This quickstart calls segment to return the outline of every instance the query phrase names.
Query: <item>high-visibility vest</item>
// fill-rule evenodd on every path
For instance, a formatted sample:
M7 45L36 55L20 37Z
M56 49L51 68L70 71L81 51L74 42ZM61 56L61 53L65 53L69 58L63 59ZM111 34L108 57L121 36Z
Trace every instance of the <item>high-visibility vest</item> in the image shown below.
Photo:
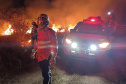
M37 49L36 58L38 61L47 60L49 57L51 53L55 48L56 50L57 43L57 39L55 33L52 29L47 29L49 30L43 31L45 32L39 31L37 37L37 41L34 48L36 51Z

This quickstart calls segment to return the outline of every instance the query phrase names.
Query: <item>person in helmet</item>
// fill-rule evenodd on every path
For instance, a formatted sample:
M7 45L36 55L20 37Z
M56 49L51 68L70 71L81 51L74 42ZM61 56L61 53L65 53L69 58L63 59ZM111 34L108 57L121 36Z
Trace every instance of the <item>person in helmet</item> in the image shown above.
M103 23L103 19L102 21L101 16L97 16L98 21L101 23Z
M34 46L34 41L36 40L37 42L37 32L38 24L37 26L36 22L32 22L32 27L33 25L31 33L31 39L32 49Z
M114 34L118 25L118 23L117 23L115 15L113 13L109 13L109 17L103 22L103 25L105 29L107 36L107 38L108 40L110 36Z
M40 14L39 18L38 16L38 20L37 24L38 22L38 26L37 33L38 31L37 36L37 41L34 47L34 49L32 49L32 52L37 52L36 55L36 59L38 60L40 67L42 71L42 75L44 79L43 82L43 84L51 84L51 77L50 64L53 65L51 64L55 63L55 57L56 59L58 49L56 48L58 48L57 43L57 38L55 32L55 31L48 27L49 22L49 18L48 15L44 14Z

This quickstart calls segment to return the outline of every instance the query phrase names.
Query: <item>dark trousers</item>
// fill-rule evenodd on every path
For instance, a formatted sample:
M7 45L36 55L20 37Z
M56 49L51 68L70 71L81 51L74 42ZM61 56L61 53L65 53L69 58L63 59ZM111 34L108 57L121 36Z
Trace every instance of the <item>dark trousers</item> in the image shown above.
M42 75L44 79L43 82L43 84L51 84L51 74L50 69L49 60L42 60L44 61L40 61L39 64L42 71Z

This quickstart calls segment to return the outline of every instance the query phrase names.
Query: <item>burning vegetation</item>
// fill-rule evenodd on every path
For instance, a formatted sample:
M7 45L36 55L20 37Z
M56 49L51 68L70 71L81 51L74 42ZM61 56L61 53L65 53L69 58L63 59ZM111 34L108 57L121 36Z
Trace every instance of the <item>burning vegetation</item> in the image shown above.
M11 30L11 25L9 25L8 29L1 34L4 35L11 35L12 34L14 30L12 28Z
M24 10L22 9L17 9L11 8L8 10L2 10L0 13L0 54L1 52L0 57L0 77L6 75L8 73L15 74L25 69L28 69L29 65L32 63L30 57L31 48L26 45L29 45L30 41L30 34L26 34L27 30L31 28L30 21L26 18L24 14Z
M30 48L31 42L31 34L32 24L33 19L27 18L23 8L11 8L7 10L2 10L0 13L0 31L0 54L1 52L0 59L0 69L2 73L5 72L12 72L14 73L16 69L16 72L20 71L27 67L27 65L31 64L31 60L29 56L30 56L31 50L31 46ZM61 25L57 26L54 23L53 25L49 25L49 27L50 27L57 32L65 32L65 28L61 28L63 27ZM37 19L34 19L34 21L37 21ZM69 27L68 28L69 30Z

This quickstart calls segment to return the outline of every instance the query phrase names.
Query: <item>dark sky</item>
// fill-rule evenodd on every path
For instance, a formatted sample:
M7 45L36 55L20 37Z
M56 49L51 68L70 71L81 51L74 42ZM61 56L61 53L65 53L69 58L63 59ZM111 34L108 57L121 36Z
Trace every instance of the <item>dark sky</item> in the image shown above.
M17 8L20 7L24 7L25 5L25 0L0 0L0 8L3 9L11 7Z
M19 7L24 7L25 5L25 0L13 0L13 2L12 6L16 8Z
M11 7L17 8L21 8L23 7L25 8L26 16L30 17L32 19L36 18L40 13L45 13L49 15L50 19L50 21L58 25L58 24L62 25L66 25L70 24L75 25L78 21L82 21L82 20L91 16L100 16L104 19L107 18L107 12L111 10L113 10L117 17L118 22L121 23L126 23L126 16L125 18L126 13L125 8L126 10L126 0L0 0L0 9L7 9Z

